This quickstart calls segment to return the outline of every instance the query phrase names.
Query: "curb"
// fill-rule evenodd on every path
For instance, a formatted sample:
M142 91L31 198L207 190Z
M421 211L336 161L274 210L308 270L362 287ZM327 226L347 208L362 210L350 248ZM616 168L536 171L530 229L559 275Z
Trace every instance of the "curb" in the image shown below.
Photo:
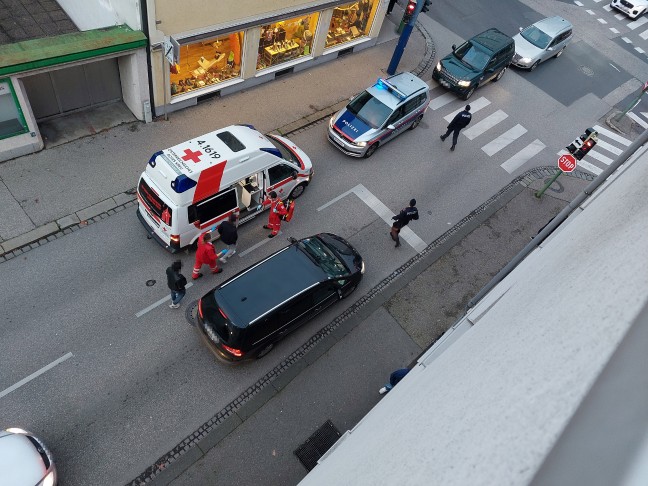
M514 179L497 193L479 206L425 248L420 254L416 254L376 285L291 354L167 453L159 458L136 478L129 482L128 486L152 485L166 486L178 477L194 462L202 457L283 389L302 371L324 354L346 335L414 278L440 258L459 241L479 226L484 220L502 207L524 188L536 181L553 175L558 171L557 167L544 166L532 169ZM595 176L577 169L565 175L591 181Z

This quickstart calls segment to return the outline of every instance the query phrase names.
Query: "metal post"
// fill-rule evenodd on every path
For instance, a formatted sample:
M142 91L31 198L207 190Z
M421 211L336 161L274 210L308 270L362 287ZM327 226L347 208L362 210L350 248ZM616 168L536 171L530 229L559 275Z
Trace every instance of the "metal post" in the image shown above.
M165 121L168 121L168 111L167 107L168 99L168 91L170 90L170 86L168 86L167 72L169 71L167 64L167 60L163 48L162 51L162 74L163 78L164 100L164 117Z
M537 198L541 198L544 193L553 183L563 172L560 168L558 171L541 190L536 192L535 195Z
M621 120L626 114L638 104L641 98L645 93L646 91L642 90L640 94L636 97L624 112L616 116L615 119L617 122Z
M387 70L387 74L391 75L395 74L399 63L408 41L418 16L421 11L424 4L424 0L418 0L416 6L416 7L409 20L404 26L400 37ZM401 26L399 26L399 31L403 23L401 20ZM407 2L406 7L407 9Z

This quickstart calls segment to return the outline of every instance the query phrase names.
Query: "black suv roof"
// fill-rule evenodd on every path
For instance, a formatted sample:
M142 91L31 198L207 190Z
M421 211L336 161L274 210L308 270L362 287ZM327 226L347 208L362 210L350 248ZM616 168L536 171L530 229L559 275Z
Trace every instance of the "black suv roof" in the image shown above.
M215 291L215 296L218 304L237 326L245 327L268 311L273 309L292 297L312 286L327 279L327 275L322 268L317 265L296 245L291 245L232 278Z
M507 45L513 42L513 39L495 28L491 28L481 33L476 35L470 39L471 41L479 44L492 52L494 52Z

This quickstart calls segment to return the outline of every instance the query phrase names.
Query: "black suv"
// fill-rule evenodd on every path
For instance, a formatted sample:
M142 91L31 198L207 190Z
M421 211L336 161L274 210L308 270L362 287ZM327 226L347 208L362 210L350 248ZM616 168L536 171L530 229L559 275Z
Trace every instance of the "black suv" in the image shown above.
M292 244L242 271L204 295L198 302L198 331L207 344L217 356L228 361L238 361L249 358L260 358L269 352L277 341L334 303L350 294L358 285L364 272L364 263L358 252L344 238L328 233L322 233L299 241L291 239Z
M515 55L515 43L513 39L495 28L491 28L475 36L458 47L452 46L453 52L442 59L433 70L432 78L443 86L457 93L465 100L470 99L476 88L491 80L498 81L503 75Z

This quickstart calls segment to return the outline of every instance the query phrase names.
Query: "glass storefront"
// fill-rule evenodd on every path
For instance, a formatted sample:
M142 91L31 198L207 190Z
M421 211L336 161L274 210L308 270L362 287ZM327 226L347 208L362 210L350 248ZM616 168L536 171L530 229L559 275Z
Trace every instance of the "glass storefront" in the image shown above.
M257 60L257 69L259 70L274 66L304 56L310 56L312 49L312 44L319 15L317 12L302 17L298 17L262 26Z
M369 34L379 2L379 0L360 0L355 2L344 5L334 8L333 13L326 40L326 48L328 48L351 41Z
M0 80L0 139L6 138L27 132L28 128L18 102L16 98L9 80Z
M172 66L170 75L171 95L175 96L222 82L240 76L241 66L241 55L243 43L243 32L237 32L194 43L180 46L180 56L178 64Z

